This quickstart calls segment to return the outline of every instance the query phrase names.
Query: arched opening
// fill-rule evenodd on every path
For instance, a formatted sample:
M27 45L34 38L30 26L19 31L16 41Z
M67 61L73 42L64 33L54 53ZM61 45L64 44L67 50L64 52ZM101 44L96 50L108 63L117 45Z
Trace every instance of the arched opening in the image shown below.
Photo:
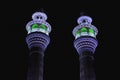
M88 33L89 31L89 36L95 37L95 33L94 29L90 28L89 27Z

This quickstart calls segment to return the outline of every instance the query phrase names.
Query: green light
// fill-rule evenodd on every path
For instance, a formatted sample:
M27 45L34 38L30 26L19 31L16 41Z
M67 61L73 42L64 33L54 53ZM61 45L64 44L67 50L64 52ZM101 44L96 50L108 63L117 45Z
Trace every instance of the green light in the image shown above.
M87 28L83 27L82 29L81 27L81 32L87 32Z
M80 34L80 28L77 32L76 30L76 35Z
M94 31L91 27L89 30L89 34L90 33L94 34Z
M40 28L42 28L43 30L47 30L46 26L42 24L41 23Z
M33 24L32 27L32 29L38 28L38 25L37 24Z

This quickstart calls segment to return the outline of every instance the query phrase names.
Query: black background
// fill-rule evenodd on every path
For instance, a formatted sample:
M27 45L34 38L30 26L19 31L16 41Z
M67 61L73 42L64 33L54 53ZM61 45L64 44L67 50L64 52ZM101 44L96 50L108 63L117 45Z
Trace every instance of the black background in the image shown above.
M4 29L1 29L2 34L1 39L2 39L4 43L0 43L3 45L0 45L6 48L4 50L1 48L4 52L2 56L3 66L2 64L3 73L1 74L5 74L5 78L7 78L11 80L26 80L27 63L29 51L26 44L25 39L27 35L27 31L26 31L25 27L28 22L32 20L31 15L35 12L41 11L42 10L46 13L48 17L47 22L51 23L52 29L52 30L50 34L51 41L45 52L44 69L44 80L79 80L79 57L74 47L73 46L74 36L72 35L72 31L74 27L78 25L77 22L78 17L79 17L81 12L82 12L86 13L84 14L90 16L93 20L92 24L96 26L97 27L99 32L98 33L97 38L99 42L99 44L97 48L96 49L94 56L95 57L94 66L96 74L97 80L106 80L110 79L115 80L115 79L120 80L116 77L119 77L119 73L117 73L118 69L119 69L118 65L119 65L119 34L119 23L120 25L118 14L119 16L119 8L115 1L111 1L97 0L66 0L33 0L19 1L15 0L17 1L4 1L1 11L2 15L1 16L1 22L2 26L0 26Z

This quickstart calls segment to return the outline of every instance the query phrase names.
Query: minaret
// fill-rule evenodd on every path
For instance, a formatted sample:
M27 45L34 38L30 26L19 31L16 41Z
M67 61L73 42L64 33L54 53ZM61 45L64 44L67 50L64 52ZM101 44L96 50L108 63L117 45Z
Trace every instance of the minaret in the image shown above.
M47 47L50 42L50 39L49 34L51 31L51 26L47 21L46 23L47 17L47 15L45 13L41 12L35 12L32 16L32 18L33 20L27 23L29 24L26 25L26 29L28 33L28 34L26 38L26 42L27 42L30 53L29 54L29 62L28 67L27 80L43 80L43 67L44 53Z
M98 42L96 38L96 36L98 32L97 28L93 25L91 24L92 20L92 18L88 16L80 16L77 21L79 25L74 28L73 31L73 35L75 36L74 45L74 46L77 51L79 55L80 69L80 80L96 80L95 72L93 66L94 59L93 55L98 44Z

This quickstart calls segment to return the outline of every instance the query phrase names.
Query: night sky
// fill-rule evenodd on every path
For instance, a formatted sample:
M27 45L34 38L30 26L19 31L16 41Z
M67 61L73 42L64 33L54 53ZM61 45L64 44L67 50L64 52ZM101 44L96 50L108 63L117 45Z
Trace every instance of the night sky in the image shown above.
M103 2L106 0L94 0L96 1L90 0L54 0L36 0L16 1L18 0L11 2L5 2L6 6L2 6L3 10L2 12L4 17L1 19L3 24L2 34L3 36L2 40L4 40L5 44L0 45L4 47L5 47L4 52L2 57L2 61L4 61L3 68L5 68L3 72L7 76L3 78L8 78L11 80L26 80L26 75L28 58L29 50L25 41L27 34L25 27L28 22L32 20L32 17L31 17L34 12L43 11L47 14L48 17L47 22L51 24L52 30L50 34L50 38L51 40L45 52L44 63L44 80L79 80L79 56L76 51L73 45L74 37L72 33L73 28L78 25L77 22L78 16L79 18L81 12L93 18L93 22L91 23L97 27L99 32L98 33L97 37L99 44L95 51L94 58L95 58L94 65L97 80L110 80L108 79L116 80L117 72L119 68L118 69L119 62L119 58L118 54L120 53L119 50L119 46L117 41L119 41L120 39L118 39L120 36L119 30L119 26L120 22L118 20L117 22L119 9L115 3L117 2L108 1L110 2ZM6 80L8 79L4 79L2 80Z

